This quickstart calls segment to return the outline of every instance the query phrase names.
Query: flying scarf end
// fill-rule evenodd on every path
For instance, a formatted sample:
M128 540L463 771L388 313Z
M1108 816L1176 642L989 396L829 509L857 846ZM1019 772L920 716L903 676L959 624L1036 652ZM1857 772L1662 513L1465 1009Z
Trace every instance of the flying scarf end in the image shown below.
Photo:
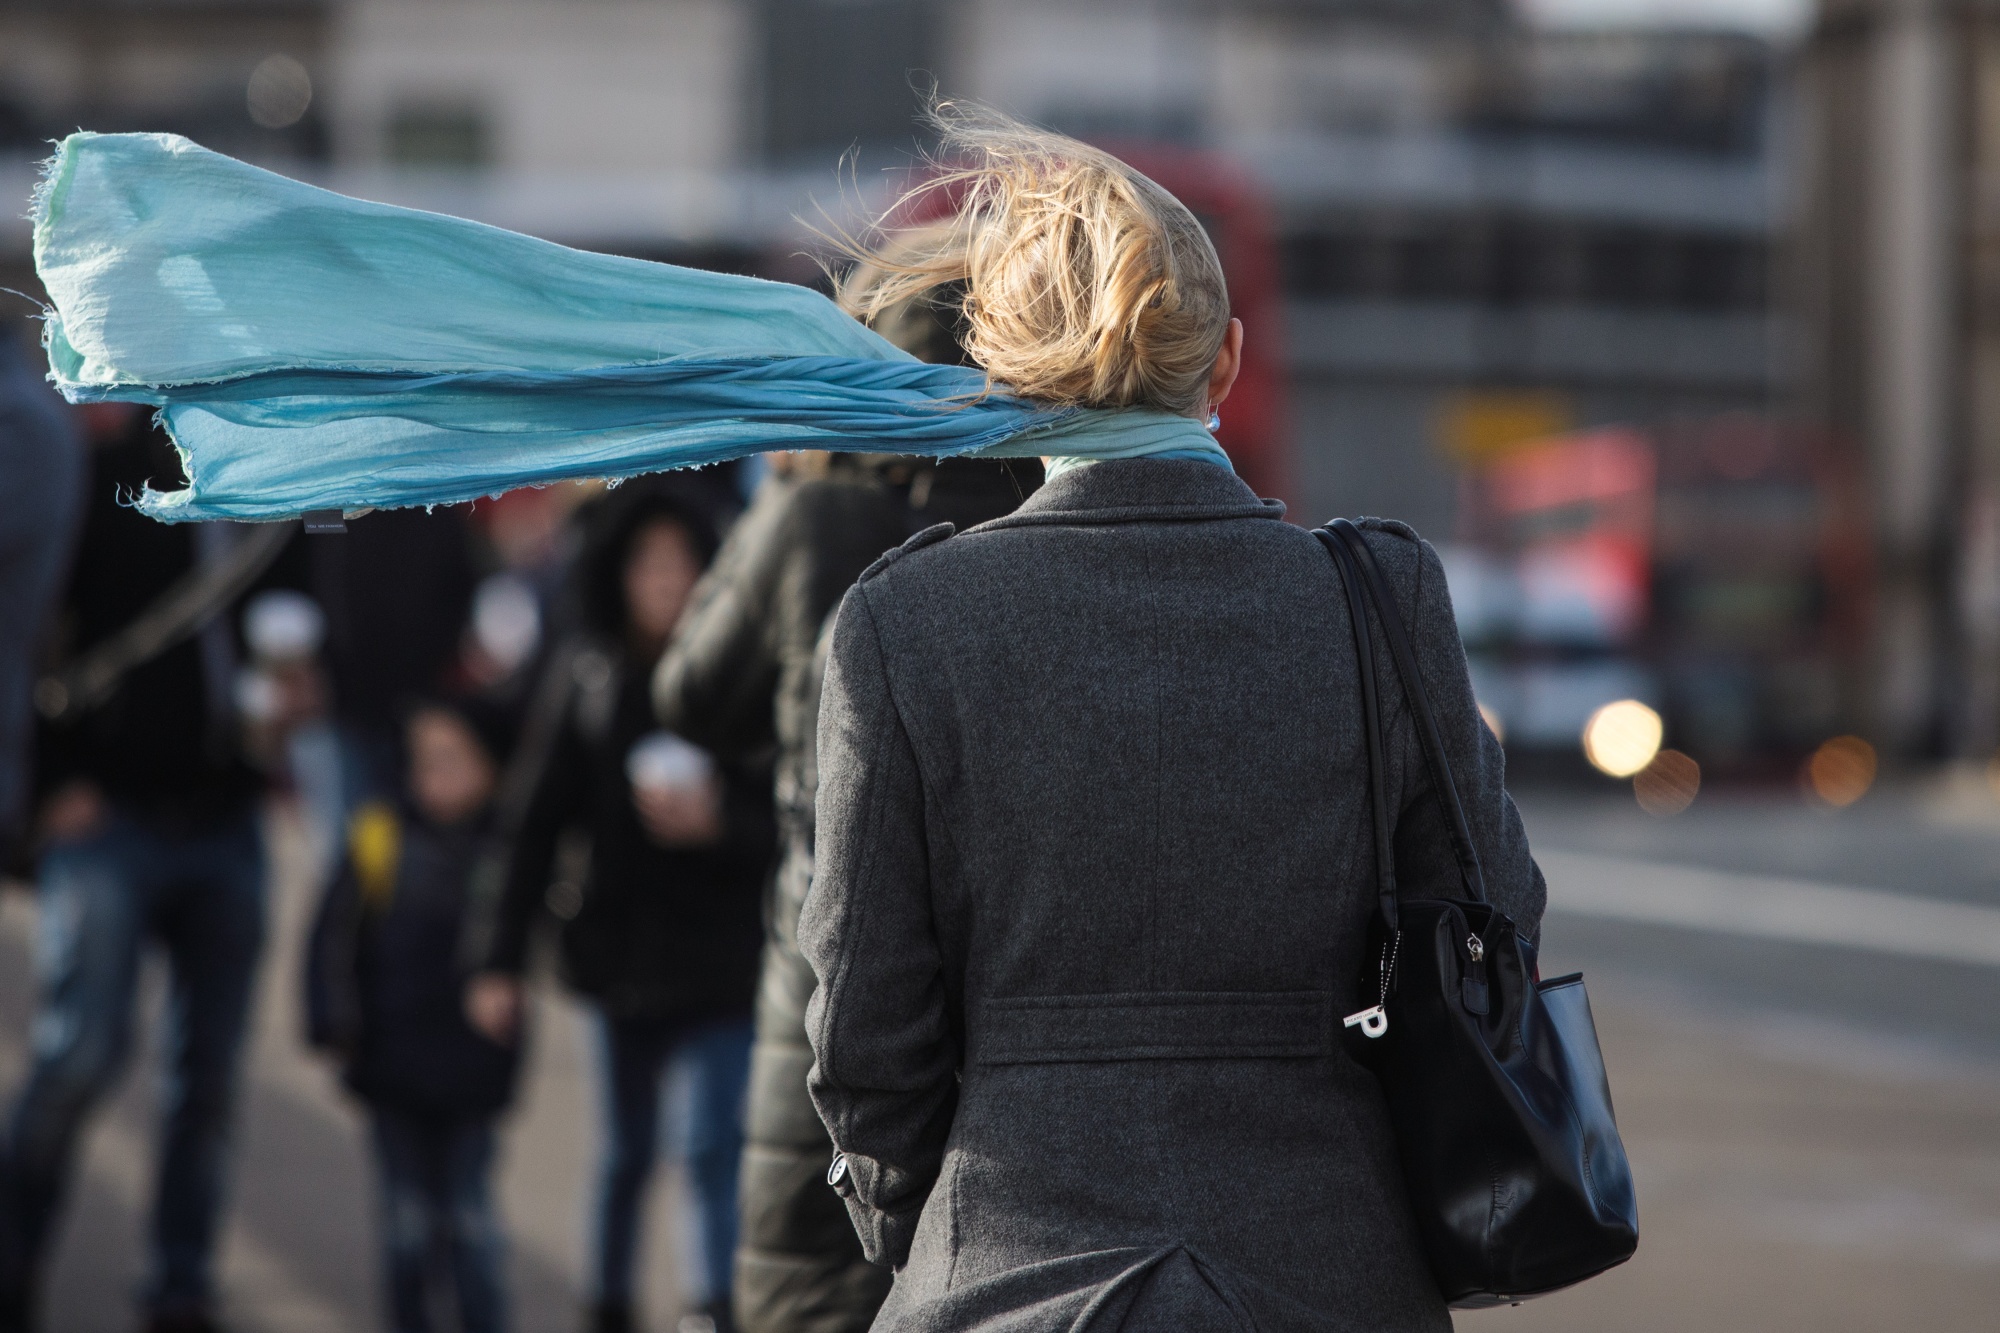
M32 254L39 273L47 244L62 216L62 210L83 144L104 137L96 132L78 130L58 141L50 140L56 150L37 164L38 178L30 196L26 219L32 227ZM151 136L162 139L171 136Z
M296 522L313 513L338 513L343 520L352 520L374 512L372 507L348 508L319 508L291 511L256 505L212 505L201 503L192 488L164 492L145 486L141 490L120 495L119 503L159 522L173 524L193 522L272 523Z
M135 492L128 492L119 496L119 503L163 523L197 522L219 520L242 520L242 515L216 511L199 502L192 488L169 491L157 490L148 485ZM293 517L274 514L273 518Z
M119 503L159 521L169 523L204 520L210 516L196 511L200 508L193 503L193 492L190 488L166 493L147 486L134 493L120 493Z
M61 370L52 368L45 378L65 401L73 405L80 405L109 402L132 402L163 409L169 402L169 394L158 387L145 384L93 383L76 380ZM62 353L60 317L45 316L43 344L54 356Z
M53 211L59 182L64 176L71 159L68 150L70 139L53 142L56 150L37 164L38 178L30 196L26 220L30 222L37 242L41 239Z

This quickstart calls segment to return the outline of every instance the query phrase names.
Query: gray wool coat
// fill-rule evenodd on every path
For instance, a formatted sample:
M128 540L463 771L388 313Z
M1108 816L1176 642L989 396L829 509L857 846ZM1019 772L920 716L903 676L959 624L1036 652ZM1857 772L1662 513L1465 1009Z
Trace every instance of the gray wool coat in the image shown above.
M832 1172L870 1259L898 1270L878 1330L1449 1330L1450 1319L1417 1245L1379 1085L1346 1051L1340 1017L1359 1008L1374 879L1356 659L1335 565L1318 542L1225 470L1198 461L1103 461L1056 478L1013 514L955 536L936 528L883 557L845 597L833 635L819 725L818 870L800 922L800 943L820 982L808 1011L813 1097L840 1153ZM1478 718L1437 555L1403 525L1370 520L1367 536L1409 622L1495 901L1533 938L1546 894L1503 780L1501 748ZM1380 652L1399 875L1406 895L1456 894L1457 874L1387 651Z

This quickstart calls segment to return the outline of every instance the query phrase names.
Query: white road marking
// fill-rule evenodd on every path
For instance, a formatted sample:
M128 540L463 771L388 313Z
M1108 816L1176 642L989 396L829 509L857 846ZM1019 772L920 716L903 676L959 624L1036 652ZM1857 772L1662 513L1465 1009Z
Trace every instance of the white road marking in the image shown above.
M1802 943L1827 945L1953 962L2000 966L2000 908L1876 890L1567 851L1538 851L1535 856L1549 882L1550 911Z

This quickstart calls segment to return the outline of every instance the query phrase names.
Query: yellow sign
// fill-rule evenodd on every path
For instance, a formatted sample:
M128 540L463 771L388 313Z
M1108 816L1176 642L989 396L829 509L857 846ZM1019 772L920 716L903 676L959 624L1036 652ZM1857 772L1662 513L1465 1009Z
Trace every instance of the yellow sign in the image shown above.
M1441 406L1436 425L1438 442L1446 454L1459 463L1484 463L1526 444L1567 432L1573 424L1567 397L1551 391L1469 391L1452 396Z

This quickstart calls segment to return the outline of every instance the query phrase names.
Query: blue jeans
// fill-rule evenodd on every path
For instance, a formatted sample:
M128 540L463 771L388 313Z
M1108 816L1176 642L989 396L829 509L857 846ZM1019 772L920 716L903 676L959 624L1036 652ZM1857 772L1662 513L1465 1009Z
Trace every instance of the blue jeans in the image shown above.
M460 1333L502 1333L506 1323L502 1276L504 1245L488 1188L495 1138L491 1120L438 1121L379 1106L372 1109L388 1314L392 1333L430 1333L430 1300L446 1289L453 1295Z
M600 1017L601 1069L606 1135L596 1207L595 1298L607 1306L632 1304L634 1264L639 1238L639 1206L656 1157L663 1084L670 1074L684 1107L668 1127L688 1171L697 1211L693 1236L700 1252L685 1285L692 1305L728 1302L738 1225L737 1188L752 1030L748 1017L692 1025Z
M172 967L166 1048L169 1066L151 1231L148 1307L161 1313L202 1312L211 1304L211 1256L220 1207L237 1070L253 976L264 933L264 854L253 812L222 827L186 836L167 835L120 816L90 838L51 849L43 859L38 889L37 1008L32 1031L32 1067L0 1146L0 1292L30 1293L36 1285L81 1129L94 1104L119 1076L131 1045L135 989L143 947L150 937L164 945Z

